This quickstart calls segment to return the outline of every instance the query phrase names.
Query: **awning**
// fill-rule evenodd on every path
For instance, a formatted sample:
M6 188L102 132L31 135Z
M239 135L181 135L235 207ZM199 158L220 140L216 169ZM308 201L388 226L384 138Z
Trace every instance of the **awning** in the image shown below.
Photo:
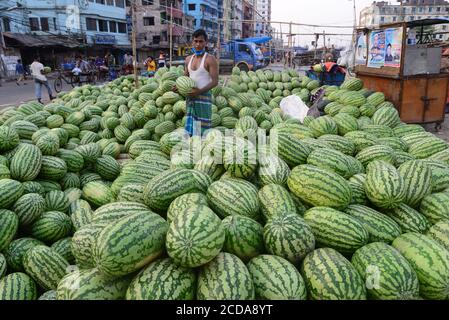
M17 33L8 32L4 32L3 35L7 44L13 47L60 47L75 48L83 46L83 43L71 38L63 36L53 35L33 35Z
M407 26L410 27L417 27L434 25L441 24L447 24L449 23L449 19L445 18L431 18L427 19L417 20L407 22Z

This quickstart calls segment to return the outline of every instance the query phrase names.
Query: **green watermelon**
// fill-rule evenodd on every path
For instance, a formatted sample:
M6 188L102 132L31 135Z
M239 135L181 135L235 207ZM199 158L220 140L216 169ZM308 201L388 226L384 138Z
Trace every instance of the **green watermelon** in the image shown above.
M24 273L19 272L15 273L11 273L0 280L0 300L36 300L38 295L37 291L37 287L35 283L31 277Z

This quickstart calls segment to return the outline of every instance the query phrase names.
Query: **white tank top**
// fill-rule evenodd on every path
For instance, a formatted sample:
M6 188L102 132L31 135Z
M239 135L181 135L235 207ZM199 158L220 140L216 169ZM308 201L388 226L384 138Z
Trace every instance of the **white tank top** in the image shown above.
M193 55L191 59L190 59L188 67L188 71L191 79L194 80L198 89L202 89L204 88L212 82L212 79L209 73L205 68L204 66L207 55L207 53L205 53L200 65L198 69L196 70L192 70L192 64L194 57Z

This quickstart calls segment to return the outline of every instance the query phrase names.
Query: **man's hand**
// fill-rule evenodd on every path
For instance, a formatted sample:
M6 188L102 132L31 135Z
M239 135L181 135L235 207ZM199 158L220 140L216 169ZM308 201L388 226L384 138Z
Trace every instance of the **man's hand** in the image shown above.
M193 88L191 92L188 95L189 98L194 98L198 96L202 93L200 89L196 88Z
M172 88L172 90L174 93L178 93L178 90L175 84Z

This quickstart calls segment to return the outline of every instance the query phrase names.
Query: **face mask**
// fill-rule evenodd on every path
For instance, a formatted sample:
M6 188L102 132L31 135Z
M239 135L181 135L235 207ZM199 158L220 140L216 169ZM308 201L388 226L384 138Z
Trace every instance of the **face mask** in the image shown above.
M192 48L193 53L197 56L199 56L205 53L205 49L199 51L194 48Z

